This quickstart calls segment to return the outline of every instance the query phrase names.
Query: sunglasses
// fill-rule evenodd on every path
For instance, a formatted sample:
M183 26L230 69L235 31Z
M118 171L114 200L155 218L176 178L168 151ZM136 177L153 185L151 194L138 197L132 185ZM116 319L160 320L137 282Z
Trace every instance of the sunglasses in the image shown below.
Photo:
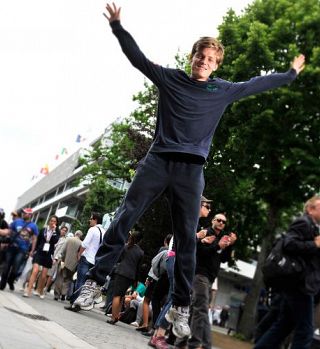
M211 209L210 205L203 204L201 205L209 210Z
M214 219L219 223L221 223L226 224L226 220L221 219L217 218L219 219Z

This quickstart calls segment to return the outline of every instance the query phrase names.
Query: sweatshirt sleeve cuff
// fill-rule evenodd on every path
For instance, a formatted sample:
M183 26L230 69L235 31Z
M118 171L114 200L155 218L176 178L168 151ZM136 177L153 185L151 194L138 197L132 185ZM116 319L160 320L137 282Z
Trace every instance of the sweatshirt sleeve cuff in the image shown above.
M288 75L293 79L295 79L297 76L298 75L295 69L294 68L290 68L288 72Z
M119 20L115 20L115 21L110 22L110 27L111 25L112 30L116 30L121 28L121 24Z

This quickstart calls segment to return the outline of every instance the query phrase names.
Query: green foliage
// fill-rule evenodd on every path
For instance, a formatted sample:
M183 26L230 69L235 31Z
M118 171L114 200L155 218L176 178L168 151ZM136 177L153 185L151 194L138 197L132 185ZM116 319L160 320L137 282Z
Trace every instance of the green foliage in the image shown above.
M172 232L172 227L168 204L167 199L163 196L162 196L153 203L137 223L135 228L143 233L143 239L141 245L142 248L145 252L145 263L149 264L151 260L158 252L160 246L163 246L163 242L166 235Z
M235 333L231 336L234 337L234 338L239 340L242 341L246 341L246 339L244 335L240 333Z
M84 207L79 221L77 225L77 229L80 229L85 234L89 227L89 219L92 212L98 212L103 215L106 213L111 213L117 207L122 196L123 192L110 185L104 178L100 177L91 183L86 199Z
M287 70L294 56L301 52L306 55L307 63L305 71L291 85L250 97L236 103L227 109L214 138L206 170L207 190L223 209L232 213L232 220L240 238L237 244L237 257L248 258L255 255L256 245L261 245L262 249L258 257L260 263L278 230L285 230L293 214L297 214L302 202L319 191L320 185L319 149L320 137L319 103L317 99L319 92L320 0L299 0L294 2L285 0L259 0L252 3L242 15L236 16L232 10L228 12L219 28L220 38L225 45L226 57L218 75L228 80L243 81L253 76L276 71L282 72ZM247 336L252 329L257 296L262 285L259 264L252 291L247 300L242 323L241 330Z
M218 207L234 213L236 206L235 226L239 234L246 241L252 241L254 248L265 234L263 228L268 210L272 207L276 215L277 225L281 225L281 219L290 207L310 196L319 190L319 104L315 99L316 89L318 93L319 85L313 82L319 80L318 66L314 62L319 62L319 36L315 35L320 29L319 1L283 1L268 0L255 2L239 17L230 9L219 28L220 36L226 51L224 63L219 72L219 76L228 80L246 80L263 72L283 71L287 70L292 59L299 51L307 55L307 68L290 87L285 87L248 98L234 104L228 108L215 135L206 169L207 191L214 197L219 198ZM249 256L247 251L240 249L241 257Z
M41 218L39 220L38 218L37 224L39 231L45 227L45 219Z

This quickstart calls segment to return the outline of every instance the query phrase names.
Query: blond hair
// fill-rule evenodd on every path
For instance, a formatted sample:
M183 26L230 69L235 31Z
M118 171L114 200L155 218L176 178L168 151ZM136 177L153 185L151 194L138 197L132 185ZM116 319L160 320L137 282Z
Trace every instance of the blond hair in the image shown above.
M190 56L190 60L193 60L192 59L196 53L200 52L205 48L211 48L215 50L217 54L217 64L220 66L222 63L224 56L224 48L221 42L218 40L212 37L201 37L200 39L193 44L192 50Z
M320 201L320 196L318 195L316 195L307 200L305 204L304 205L304 212L307 213L308 213L309 208L311 208L315 207L317 201Z

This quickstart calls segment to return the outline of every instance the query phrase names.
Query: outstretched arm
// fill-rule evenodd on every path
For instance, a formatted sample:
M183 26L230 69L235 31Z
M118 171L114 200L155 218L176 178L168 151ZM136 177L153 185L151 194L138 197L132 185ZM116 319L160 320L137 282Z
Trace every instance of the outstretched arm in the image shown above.
M116 6L115 3L109 4L109 2L106 6L106 13L102 13L107 19L112 29L113 33L117 38L123 51L133 66L139 70L147 77L158 87L164 80L164 68L161 67L151 62L142 52L133 38L122 26L120 22L120 16L121 8Z
M305 60L305 56L302 54L298 55L300 56L295 57L293 61L292 62L291 66L297 73L298 74L304 69L305 65L304 66Z
M292 82L300 72L304 69L304 65L305 59L304 55L300 54L299 56L295 57L291 64L291 69L285 73L275 73L267 75L254 77L248 81L243 82L239 83L231 83L227 91L229 95L229 102L233 102L247 96L252 95L272 89L279 87Z
M115 3L113 2L111 6L109 3L107 3L106 8L108 14L103 13L103 15L107 18L110 23L114 21L120 21L120 17L121 7L117 7Z

